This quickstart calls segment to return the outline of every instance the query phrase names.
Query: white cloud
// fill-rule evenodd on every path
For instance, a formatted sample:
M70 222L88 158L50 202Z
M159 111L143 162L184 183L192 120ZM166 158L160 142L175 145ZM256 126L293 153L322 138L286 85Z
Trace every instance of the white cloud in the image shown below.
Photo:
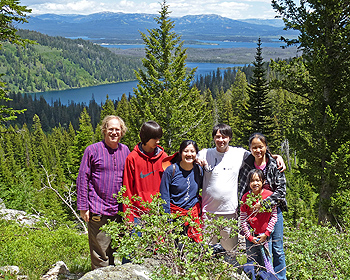
M33 14L53 13L60 14L88 14L105 11L131 13L142 13L157 14L160 9L160 4L161 0L22 0L21 4L27 6L32 9ZM201 14L217 14L226 17L235 19L250 18L273 18L275 14L271 6L270 0L238 0L234 1L212 0L168 0L167 3L172 16L180 17L178 16Z

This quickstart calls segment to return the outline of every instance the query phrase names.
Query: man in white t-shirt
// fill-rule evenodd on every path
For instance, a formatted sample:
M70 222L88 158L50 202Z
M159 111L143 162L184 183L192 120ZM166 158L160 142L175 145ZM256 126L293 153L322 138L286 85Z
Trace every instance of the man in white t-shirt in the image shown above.
M200 151L198 157L204 165L204 171L202 199L202 208L204 220L209 220L221 217L228 219L237 219L236 212L239 205L238 198L238 175L243 160L249 155L248 151L242 148L229 146L229 143L232 137L232 130L230 126L225 124L219 124L214 126L212 134L214 142L216 146L215 148L204 149ZM230 238L231 228L225 227L220 233L221 238L220 243L223 248L228 252L235 248L238 242L238 237ZM219 242L218 238L214 237L209 243L213 245ZM215 214L215 217L210 217L207 213Z
M229 143L232 138L232 128L226 124L218 124L213 127L212 135L216 148L203 149L199 152L198 157L199 161L204 168L202 199L202 206L203 218L208 225L208 221L222 217L226 219L237 219L237 210L239 206L238 195L238 176L243 160L251 153L243 148L229 146ZM227 252L231 251L238 245L238 238L237 233L232 239L230 236L232 228L227 227L220 231L220 243L223 249ZM282 173L286 168L282 157L278 155L271 155L276 161ZM216 236L208 242L217 247L219 241ZM214 217L206 213L215 214Z

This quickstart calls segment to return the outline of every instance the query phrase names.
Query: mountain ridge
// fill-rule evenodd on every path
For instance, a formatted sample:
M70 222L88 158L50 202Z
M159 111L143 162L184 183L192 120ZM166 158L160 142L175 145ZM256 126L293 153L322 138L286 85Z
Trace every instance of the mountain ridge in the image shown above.
M57 14L51 14L31 15L27 23L23 25L23 29L27 29L37 31L51 36L74 37L86 37L93 41L128 40L135 40L140 39L140 31L145 33L148 29L157 28L154 18L158 15L154 14L101 12L88 15L70 14L59 15ZM224 17L214 14L204 14L200 15L188 15L181 17L171 17L175 24L174 32L182 36L183 40L223 40L246 41L257 40L258 36L266 40L277 40L280 36L295 37L297 32L289 30L290 31L283 30L283 24L279 25L277 19L265 20L252 19L242 20L236 20Z

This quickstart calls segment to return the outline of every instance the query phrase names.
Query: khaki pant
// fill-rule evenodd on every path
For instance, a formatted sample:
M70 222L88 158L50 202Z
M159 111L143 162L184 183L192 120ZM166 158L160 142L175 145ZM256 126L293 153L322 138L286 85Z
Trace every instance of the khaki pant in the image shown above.
M107 220L115 221L120 223L123 219L118 215L114 216L102 216L100 221L96 222L91 219L88 223L88 234L90 251L91 259L91 265L93 270L100 267L105 267L110 265L114 265L114 258L113 253L116 250L111 248L111 237L106 234L105 232L100 230L103 225L107 224Z
M237 233L233 238L230 238L230 235L233 229L229 227L224 227L220 232L221 240L220 238L220 243L223 248L228 252L230 252L237 247L238 243L238 237ZM215 214L215 216L214 217L210 217L204 212L202 216L204 223L210 223L211 220L216 219L220 217L224 217L226 219L237 219L237 215L235 214ZM213 236L208 242L210 245L214 245L218 243L219 241L218 237L217 236ZM204 226L204 230L205 232L205 228Z

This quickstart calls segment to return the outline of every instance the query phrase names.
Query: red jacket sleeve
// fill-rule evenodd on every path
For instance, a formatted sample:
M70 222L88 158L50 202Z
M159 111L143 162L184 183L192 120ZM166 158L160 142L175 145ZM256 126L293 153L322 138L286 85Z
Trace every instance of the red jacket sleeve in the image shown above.
M133 158L131 157L127 157L125 164L124 174L123 179L123 184L126 188L126 190L123 194L124 197L128 197L132 203L131 197L135 194L134 181L135 170ZM126 217L130 220L129 221L133 222L134 220L134 216L131 211L131 213ZM130 207L126 205L123 205L123 210L124 212Z

